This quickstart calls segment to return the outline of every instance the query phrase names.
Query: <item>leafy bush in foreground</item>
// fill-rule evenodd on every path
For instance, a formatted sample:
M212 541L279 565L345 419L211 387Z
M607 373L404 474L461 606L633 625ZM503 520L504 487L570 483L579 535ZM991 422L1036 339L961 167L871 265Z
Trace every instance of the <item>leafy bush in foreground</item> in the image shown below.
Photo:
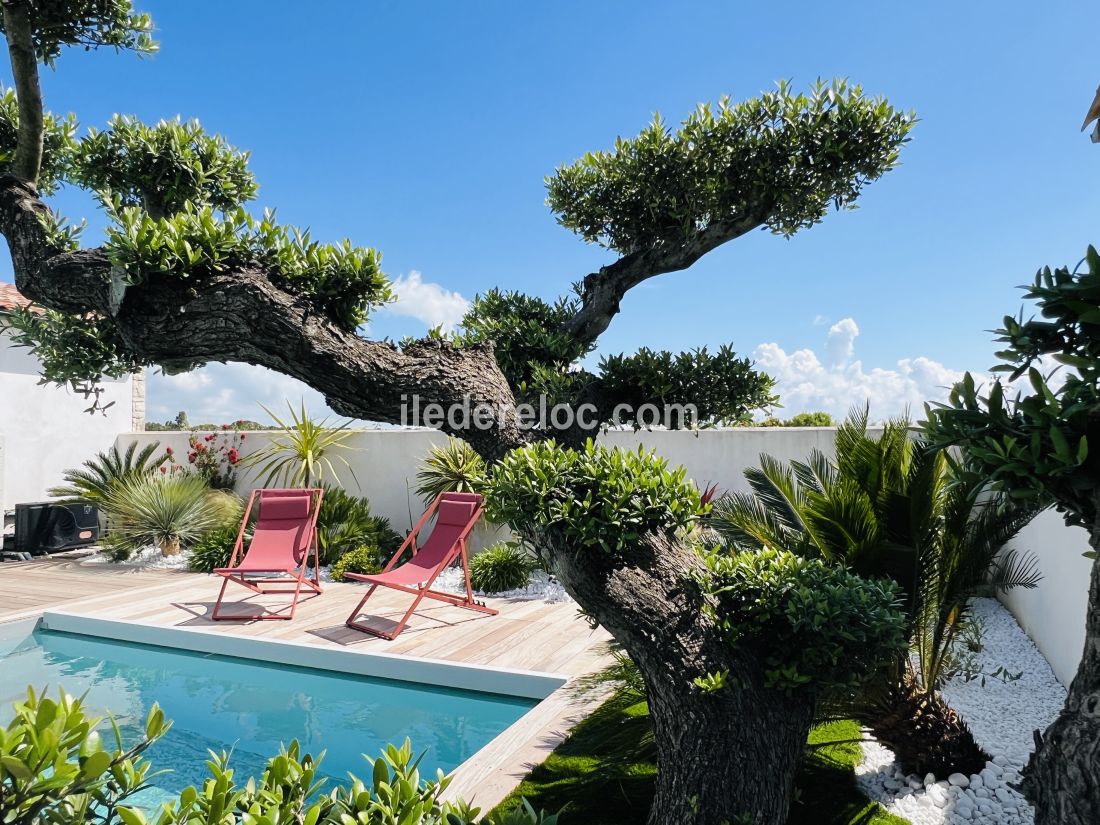
M364 544L340 557L333 565L331 571L332 579L337 582L344 581L346 573L372 574L379 572L388 560L389 556L384 556L378 548L370 544Z
M377 759L366 758L371 768L369 781L349 775L349 782L322 793L324 782L317 774L321 759L302 753L296 740L271 759L260 778L238 781L229 763L230 753L213 754L207 765L210 775L199 788L188 787L153 815L122 803L149 785L151 763L141 755L171 727L155 704L147 717L144 739L124 750L117 725L113 726L116 747L105 750L96 729L100 720L85 716L82 700L61 693L57 701L38 696L29 688L27 701L15 704L16 716L0 733L0 820L6 825L70 825L89 822L98 825L217 825L295 823L314 825L480 825L555 825L557 818L523 804L518 810L478 820L479 810L464 802L442 802L441 795L452 780L439 771L434 779L422 778L408 740L400 747L389 745Z

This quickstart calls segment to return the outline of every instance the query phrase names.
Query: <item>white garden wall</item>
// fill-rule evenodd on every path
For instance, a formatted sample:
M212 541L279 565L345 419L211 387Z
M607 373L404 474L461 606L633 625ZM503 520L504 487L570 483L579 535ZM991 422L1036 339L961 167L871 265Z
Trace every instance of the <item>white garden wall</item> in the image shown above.
M38 501L46 498L46 490L62 481L62 473L95 453L111 447L119 433L127 432L133 428L133 404L131 379L105 380L102 403L116 402L103 413L89 414L83 412L91 403L82 396L67 389L39 384L40 364L27 350L12 345L8 336L0 333L0 435L3 439L6 453L0 478L0 508L9 509L17 502Z
M1077 666L1083 647L1089 564L1080 554L1088 548L1084 530L1066 528L1057 514L1050 512L1043 514L1020 535L1017 546L1036 554L1044 578L1035 590L1010 592L1004 600L1042 651L1063 683L1068 683ZM604 444L634 449L641 445L656 450L673 464L686 466L689 476L700 486L717 481L720 490L746 490L743 469L758 465L759 454L766 452L780 459L805 459L814 448L830 453L836 430L829 428L738 428L694 433L666 431L612 431L600 437ZM374 511L387 517L398 531L406 530L424 506L413 491L417 469L432 444L445 442L443 434L429 430L378 429L356 431L348 443L355 448L348 456L358 482L344 478L348 490L369 498ZM118 439L121 448L133 439L143 443L155 440L173 448L186 461L187 433L160 433L125 434ZM244 453L251 453L271 437L267 432L248 433ZM240 489L249 490L251 479L246 476L240 479ZM69 456L83 455L78 450Z

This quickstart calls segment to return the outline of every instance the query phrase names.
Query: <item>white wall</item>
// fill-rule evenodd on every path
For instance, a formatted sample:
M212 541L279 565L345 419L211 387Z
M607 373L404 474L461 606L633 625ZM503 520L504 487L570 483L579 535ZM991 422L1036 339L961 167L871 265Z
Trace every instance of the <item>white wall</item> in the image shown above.
M1024 529L1010 547L1035 554L1043 578L1035 589L1027 590L1018 588L1005 594L1002 599L1047 659L1059 680L1067 686L1072 679L1083 654L1091 561L1081 554L1089 550L1087 531L1078 527L1067 527L1058 512L1051 510L1042 513Z
M12 345L7 335L0 333L0 431L6 451L0 484L0 505L6 510L18 502L37 501L46 499L46 490L62 481L62 473L100 451L110 448L118 434L129 431L133 424L133 405L130 379L104 381L103 403L116 402L104 413L90 414L83 412L91 403L81 395L55 386L39 385L39 364L27 349Z
M1042 513L1021 535L1014 546L1035 553L1044 578L1035 590L1014 590L1003 599L1049 661L1060 680L1069 683L1082 654L1087 598L1089 561L1080 555L1088 548L1085 530L1066 528L1055 512ZM656 451L675 465L683 465L697 485L717 482L721 490L747 490L743 470L759 464L759 455L765 452L784 460L804 460L814 448L831 454L835 431L830 428L737 428L725 430L705 430L697 433L668 431L609 432L599 439L607 445L636 449L641 444ZM405 531L418 516L423 505L414 492L416 470L432 444L443 443L446 437L434 430L357 430L348 442L356 449L348 457L359 483L344 478L348 490L370 498L374 512L388 517L396 530ZM119 436L120 447L132 439L145 443L153 439L173 448L186 460L187 433L141 433ZM270 436L265 433L249 433L244 454L257 449ZM242 477L239 488L250 489L249 477ZM495 536L485 535L480 543L485 544Z

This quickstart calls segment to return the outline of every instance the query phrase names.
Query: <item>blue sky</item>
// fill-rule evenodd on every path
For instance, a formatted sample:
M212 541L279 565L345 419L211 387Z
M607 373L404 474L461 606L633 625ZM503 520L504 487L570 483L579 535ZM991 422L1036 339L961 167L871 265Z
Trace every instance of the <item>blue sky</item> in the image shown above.
M43 80L48 107L75 111L84 125L100 125L116 111L151 120L183 114L248 150L262 189L255 207L276 206L281 220L311 227L316 238L350 238L382 250L385 270L405 287L399 309L375 316L371 335L421 334L426 321L450 316L478 291L497 285L553 297L612 257L556 225L544 202L543 178L559 164L641 130L656 110L675 123L701 101L752 96L784 77L803 87L818 77L845 76L921 117L900 167L866 190L859 211L835 214L789 241L760 231L717 250L687 272L664 276L633 291L601 344L601 352L630 351L642 345L676 350L728 342L778 375L788 411L823 407L840 410L869 396L881 416L929 395L961 369L984 370L993 360L988 330L1020 305L1016 288L1044 264L1073 264L1096 237L1099 150L1077 131L1100 77L1094 49L1100 9L1095 3L800 3L770 4L605 2L510 3L324 2L308 7L275 0L143 0L157 23L162 52L149 60L108 53L66 55ZM195 416L257 416L256 397L268 403L302 392L292 383L249 368L212 369L180 379L151 380L152 416L187 407ZM86 197L67 192L53 202L72 218L92 212ZM6 256L0 278L11 280Z

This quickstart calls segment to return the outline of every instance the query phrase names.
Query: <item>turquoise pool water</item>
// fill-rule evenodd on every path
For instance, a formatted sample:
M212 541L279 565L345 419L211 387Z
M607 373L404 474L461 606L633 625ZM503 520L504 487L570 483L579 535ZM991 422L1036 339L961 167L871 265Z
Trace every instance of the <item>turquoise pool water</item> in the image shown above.
M536 705L535 700L315 670L41 630L0 645L0 725L11 720L13 702L23 697L28 684L55 692L59 685L75 695L87 692L87 704L98 714L113 713L129 743L139 738L149 706L158 701L174 727L147 754L156 769L170 769L139 802L146 808L203 779L208 750L231 750L236 777L258 776L267 760L282 744L296 738L309 753L326 752L321 772L342 782L349 771L369 778L368 766L361 754L376 756L385 744L411 738L415 752L426 751L421 774L452 770Z

